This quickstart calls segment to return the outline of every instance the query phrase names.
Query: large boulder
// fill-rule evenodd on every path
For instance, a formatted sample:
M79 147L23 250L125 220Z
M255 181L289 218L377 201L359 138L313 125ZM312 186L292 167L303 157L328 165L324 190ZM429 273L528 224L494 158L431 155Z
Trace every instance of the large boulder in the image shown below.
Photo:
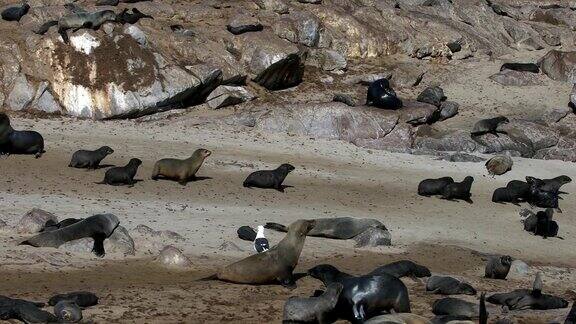
M28 81L28 79L25 75L21 75L16 78L13 84L12 89L9 94L6 103L7 107L12 110L19 111L24 109L28 107L33 100L36 92L34 85Z
M428 134L421 136L419 136L415 139L414 148L425 151L440 151L463 152L483 152L485 147L472 139L469 132L461 130L445 134Z
M207 101L209 108L216 109L241 103L252 100L255 98L250 92L242 87L230 86L219 86L208 96Z
M23 216L16 225L16 229L19 234L32 234L37 233L41 231L45 228L47 222L52 221L50 222L58 223L57 217L53 214L49 212L36 208L34 208Z
M161 250L156 260L160 264L166 267L176 269L186 269L192 266L192 263L188 257L184 255L182 251L177 248L173 246L168 245Z
M399 110L400 114L400 120L403 122L408 123L412 125L419 125L433 122L439 119L440 115L440 112L438 107L428 103L416 101L406 100L403 103L403 107Z
M505 69L502 71L491 76L490 77L491 80L505 86L532 86L541 85L545 82L539 74Z
M295 12L284 16L276 21L276 23L272 26L274 31L278 36L291 42L301 44L310 47L315 47L318 43L320 39L320 33L321 25L319 19L311 14L303 11L301 12Z
M567 82L576 83L576 52L563 52L556 50L551 50L543 57L538 62L543 73L544 73L553 80Z

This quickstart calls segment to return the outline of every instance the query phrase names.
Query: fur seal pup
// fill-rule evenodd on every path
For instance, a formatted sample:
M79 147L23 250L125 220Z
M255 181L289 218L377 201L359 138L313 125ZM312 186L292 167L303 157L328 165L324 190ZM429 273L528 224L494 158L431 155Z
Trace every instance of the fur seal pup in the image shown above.
M326 291L321 295L317 297L304 298L292 296L285 302L283 313L283 323L297 322L302 323L330 323L330 321L326 318L328 313L334 310L338 301L340 295L344 286L339 283L332 283L327 286Z
M426 179L420 182L418 186L418 194L422 196L442 195L445 187L449 184L454 183L453 178L449 177L443 177L436 179Z
M0 112L0 155L21 154L33 154L36 158L40 158L45 151L44 148L44 139L40 133L33 131L19 131L12 128L8 115Z
M426 286L426 291L436 294L449 295L456 295L460 294L471 295L476 295L477 291L469 284L448 276L433 276L428 279Z
M94 151L83 150L79 150L75 152L72 156L71 162L69 163L69 167L79 168L96 169L99 167L101 161L106 157L114 152L114 150L107 146L103 146L98 149Z
M524 223L524 228L528 231L533 233L538 236L541 236L545 239L549 237L553 237L557 236L559 228L558 223L552 220L553 214L554 212L552 208L548 208L544 211L538 211L535 215L535 220L527 218Z
M45 306L43 303L37 303L19 299L14 299L0 295L0 320L8 320L13 319L21 321L25 323L53 323L57 322L57 318L52 314L41 309L41 308Z
M53 231L47 232L43 232L19 244L22 245L28 245L36 247L52 247L57 248L64 243L82 238L89 237L94 240L93 253L100 257L105 256L104 244L104 240L112 234L119 224L118 218L112 214L99 214L87 218L81 221L66 227Z
M494 135L498 137L498 133L507 133L502 131L498 130L498 128L501 124L505 124L509 123L509 119L503 116L499 116L497 117L488 119L484 119L477 122L473 127L471 134L472 137L478 136L489 133Z
M127 185L131 187L137 182L134 179L135 176L139 167L142 163L141 159L132 158L126 166L122 167L115 167L107 170L103 181L96 184L105 184L117 186L122 185Z
M403 105L401 100L397 96L395 92L391 87L387 79L383 78L375 81L370 84L368 88L366 105L384 109L395 110L400 109Z
M452 183L447 185L444 189L442 193L442 199L450 200L454 200L458 199L463 200L469 203L473 203L471 199L471 195L470 191L474 178L468 175L462 182L458 183Z
M397 278L408 277L416 278L429 277L431 276L431 272L427 267L419 265L412 261L408 260L400 260L377 268L368 274L371 275L379 275L386 274L391 275Z
M141 19L146 18L150 19L154 19L152 16L145 14L141 12L137 9L136 8L132 8L132 13L128 13L128 9L125 8L117 17L117 22L124 24L135 24Z
M436 315L459 316L465 317L470 319L473 318L479 318L479 308L476 304L472 303L456 298L451 297L447 297L442 299L437 300L433 303L433 307L432 312Z
M505 63L501 66L500 71L507 70L513 70L521 72L540 73L540 69L538 65L533 63Z
M542 180L532 177L527 176L526 180L530 187L528 198L526 201L532 205L541 208L553 208L561 213L561 209L559 207L559 192L547 191L542 190L541 187L545 184Z
M485 164L488 173L494 177L496 175L502 175L506 173L512 169L513 164L513 160L509 156L505 155L497 155L488 160Z
M573 182L571 178L565 175L564 175L549 179L537 179L541 181L540 189L544 191L558 193L563 193L560 190L562 186L571 182Z
M505 203L509 202L517 205L521 202L527 201L530 193L530 185L525 182L517 180L513 180L508 182L507 186L503 188L499 188L495 190L492 197L492 201L498 203Z
M505 280L508 274L513 260L512 257L505 255L507 256L494 257L490 258L486 265L485 270L485 277L493 279L500 279Z
M59 301L54 307L54 313L60 322L65 323L74 323L79 322L82 318L82 311L80 307L76 303L68 301Z
M315 219L315 224L313 229L308 232L307 236L321 237L335 239L342 239L344 240L351 239L371 228L377 228L387 230L385 226L379 221L375 219L361 218L341 217L339 218L323 218ZM265 228L283 232L285 232L289 229L285 226L277 223L265 223Z
M246 284L266 284L279 283L286 287L295 287L293 275L293 271L297 264L305 241L306 235L314 226L314 220L298 220L290 225L286 236L275 246L264 252L256 254L222 268L213 276L206 278L206 280L213 280L215 279L228 282Z
M246 179L243 183L244 188L251 188L253 187L267 189L275 189L283 193L285 188L282 184L285 179L289 173L296 169L295 167L289 164L283 164L274 170L262 170L251 173Z
M3 20L10 21L15 21L19 22L21 18L27 14L30 8L30 6L26 3L23 4L23 5L15 7L10 7L2 11L1 16Z
M97 305L99 300L97 296L90 292L79 291L81 292L75 292L64 294L58 294L51 297L48 302L49 306L54 306L61 301L65 301L72 302L83 308L89 307Z
M312 277L320 280L327 286L332 283L340 283L344 286L338 302L335 308L335 317L348 320L354 323L361 322L381 313L385 311L393 310L398 313L410 313L410 302L407 288L401 280L393 276L386 274L376 276L370 275L356 277L340 271L332 265L323 264L314 267L308 270L308 274Z
M161 178L175 180L180 184L184 186L190 181L194 181L196 178L196 174L206 158L211 155L211 151L204 149L196 149L189 158L183 160L170 158L166 159L162 159L156 162L151 177L153 180L157 180Z

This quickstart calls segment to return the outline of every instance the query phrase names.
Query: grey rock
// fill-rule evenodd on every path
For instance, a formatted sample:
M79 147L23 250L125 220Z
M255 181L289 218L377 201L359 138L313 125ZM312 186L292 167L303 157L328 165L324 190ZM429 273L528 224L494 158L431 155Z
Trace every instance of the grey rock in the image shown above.
M391 236L390 232L386 229L376 228L373 227L366 230L353 238L356 243L355 247L361 248L364 247L390 246L392 244L391 240Z
M208 96L207 101L209 108L216 109L228 106L234 105L252 100L255 98L251 93L242 87L226 86L219 86Z
M105 240L105 249L107 252L124 254L124 256L129 255L135 255L135 246L134 241L127 230L127 229L122 226L118 226L107 240Z
M269 10L273 11L278 14L285 14L289 13L289 8L285 1L281 0L255 0L256 4L262 9Z
M334 94L333 99L334 102L340 102L345 104L351 107L359 106L360 104L360 100L356 97L354 95L350 94L336 93L338 94Z
M345 57L336 51L324 49L312 50L306 61L306 64L320 68L325 71L330 71L345 70L347 66L347 62Z
M445 155L438 158L438 160L442 160L452 162L472 162L476 163L478 162L482 162L486 160L485 158L480 157L466 153L455 153L453 154Z
M53 113L62 112L62 108L56 100L53 95L49 87L49 83L45 81L40 83L38 87L32 107L40 111L48 113Z
M25 214L18 222L16 226L16 229L19 234L32 234L40 232L45 226L48 221L58 222L57 217L53 214L49 212L36 208L35 208Z
M428 87L421 92L417 97L417 101L430 104L436 106L436 107L440 107L442 102L446 100L446 96L444 94L443 89L438 86L434 86L432 87Z
M321 23L318 18L310 13L299 11L284 16L280 19L276 21L272 27L275 34L282 38L294 43L301 44L308 47L314 47L318 45L320 38Z
M394 128L394 129L385 136L381 138L358 138L351 142L360 147L402 153L409 153L413 145L415 135L413 126L403 123L399 123Z
M573 83L576 83L576 52L563 52L555 50L550 50L545 56L540 59L538 63L543 73L553 80Z
M427 103L409 100L403 100L403 106L400 110L400 121L408 123L412 125L418 125L435 122L440 116L438 107Z
M346 84L353 85L358 84L365 85L365 86L369 85L373 82L382 79L389 79L393 76L391 72L381 72L383 73L373 74L351 75L346 77L343 81Z
M576 139L572 138L564 137L560 137L560 138L556 146L549 148L540 150L535 153L534 158L538 159L553 160L560 160L572 162L576 162Z
M564 118L570 113L573 111L570 107L561 107L559 108L553 108L546 111L544 113L542 117L542 121L547 124L551 125L560 121Z
M534 73L511 70L506 69L489 77L490 79L496 82L505 86L533 86L540 85L544 84L544 81L540 75Z
M191 267L192 263L188 257L184 255L182 251L175 247L170 245L163 248L157 258L156 261L162 265L170 268L185 269Z
M440 107L440 120L442 121L453 117L458 114L459 110L459 104L455 102L451 101L443 101Z
M135 25L126 25L124 29L124 33L131 36L133 38L141 45L146 45L147 43L147 38L145 33L139 28Z
M503 153L508 152L512 155L516 156L520 156L530 158L535 154L535 152L529 140L522 141L517 141L509 136L505 134L499 134L499 137L492 134L485 134L483 135L474 137L474 140L485 147L485 151L482 153Z
M321 4L322 2L322 0L299 0L297 1L301 3L314 4Z
M227 26L228 31L235 35L239 35L248 32L254 32L263 30L263 26L257 18L249 14L240 14L233 17L229 22Z
M11 90L5 103L9 109L13 110L18 111L22 110L28 107L33 100L35 95L36 91L34 87L28 80L26 76L22 74L15 79Z
M473 140L468 132L461 130L447 134L435 136L424 136L415 138L414 148L418 149L434 151L443 151L466 152L481 152L485 150L483 145Z
M508 136L518 143L528 143L536 151L554 146L559 142L559 133L555 130L549 127L534 122L528 121L514 120L500 128L508 133Z

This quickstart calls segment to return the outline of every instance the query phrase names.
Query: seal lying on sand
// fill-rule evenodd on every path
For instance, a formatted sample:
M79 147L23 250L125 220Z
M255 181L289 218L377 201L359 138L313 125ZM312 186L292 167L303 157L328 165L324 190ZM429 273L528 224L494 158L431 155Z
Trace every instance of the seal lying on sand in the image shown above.
M485 277L493 279L500 279L505 280L508 274L513 260L510 256L501 256L499 257L493 257L489 259L485 268Z
M562 193L564 192L560 192L561 187L566 184L570 183L572 180L571 178L565 175L564 175L549 179L539 179L532 177L533 181L535 181L539 183L539 188L544 191L556 193Z
M57 25L59 34L61 35L65 43L69 43L69 38L67 34L67 30L72 29L75 31L79 30L83 28L96 30L103 24L107 22L114 22L117 20L117 16L115 12L111 10L102 10L104 11L91 12L79 12L63 17L56 21L48 21L34 31L36 34L43 35L48 31L50 27Z
M38 132L32 131L20 131L14 130L11 126L9 118L6 114L0 112L0 155L19 154L33 154L36 158L40 158L45 151L44 148L44 139Z
M409 260L402 260L394 262L388 264L377 268L368 274L371 275L377 275L388 274L393 276L397 278L408 277L416 278L429 277L431 276L431 272L427 267L419 265Z
M279 283L286 287L295 287L293 271L297 264L304 244L307 233L314 227L314 220L298 220L290 225L286 236L275 246L264 252L253 255L225 267L221 269L214 275L204 280L220 280L234 283L253 284L266 284Z
M45 305L42 303L37 303L19 299L14 299L0 295L0 320L7 320L14 319L19 320L25 323L53 323L57 322L57 318L52 314L41 309Z
M370 228L379 228L387 230L385 226L379 221L374 219L342 217L340 218L323 218L315 219L315 225L313 229L308 232L308 236L331 238L332 239L341 239L345 240L353 238ZM269 222L263 227L282 232L286 232L288 229L284 225Z
M552 208L556 209L560 214L562 212L559 206L559 191L546 191L541 188L545 184L542 180L532 177L526 177L526 180L530 187L528 196L526 201L532 205L542 208Z
M10 7L2 11L1 16L3 20L10 21L17 21L19 22L21 18L27 14L30 8L30 7L26 2L22 5L17 7Z
M55 295L50 298L48 302L49 305L53 306L62 301L67 301L72 302L83 308L89 307L97 305L99 300L97 296L90 292L86 292L80 291L82 292L74 292L65 294L61 294Z
M82 318L82 311L80 307L76 303L68 301L59 301L54 307L54 313L58 319L59 322L64 323L74 323L79 322Z
M469 284L448 276L433 276L428 279L426 286L426 291L436 294L449 295L456 295L461 294L472 295L476 295L477 291Z
M418 194L422 196L442 195L445 187L450 184L455 182L452 177L443 177L436 179L426 179L420 182L418 188Z
M367 98L366 105L384 109L394 110L399 109L403 106L402 102L397 96L394 90L390 86L388 79L380 79L371 83L368 89L367 94Z
M479 307L475 304L456 298L450 297L437 300L433 303L433 307L432 312L436 315L461 316L468 318L479 318Z
M198 149L188 158L183 160L170 158L157 161L154 167L151 178L155 180L162 178L174 180L178 181L182 185L186 185L188 182L196 179L196 174L206 158L211 155L211 151L204 149Z
M354 323L363 321L379 314L384 311L392 311L406 313L410 313L410 302L407 288L401 280L393 276L385 274L377 276L368 275L356 277L340 271L333 266L325 264L311 268L307 273L312 277L321 280L326 286L332 283L340 283L344 286L338 302L335 308L335 318L344 319L348 320Z
M500 71L507 70L513 70L521 72L525 72L538 73L540 72L540 69L538 65L533 63L505 63L501 66Z
M379 315L371 318L364 322L364 324L433 324L430 320L418 315L410 313L398 313L394 314L389 314Z
M504 293L494 294L488 297L487 301L491 303L508 307L511 310L528 309L543 310L564 308L568 307L569 302L562 298L555 296L544 294L542 292L542 282L539 272L535 279L532 290L528 289L518 289L508 293Z
M498 127L502 124L510 123L507 117L501 116L496 117L488 119L484 119L477 122L473 127L471 133L472 137L477 136L483 135L489 133L494 135L498 137L498 133L507 133L502 131L498 130Z
M68 167L80 168L95 169L99 167L101 161L107 156L115 152L114 150L107 146L103 146L98 149L94 151L83 150L79 150L74 153Z
M304 298L291 296L286 302L284 306L283 317L283 323L297 322L314 323L330 323L326 317L329 312L333 311L337 303L343 287L343 285L339 283L332 283L327 286L326 291L321 295L317 297Z
M112 185L116 186L123 185L133 186L136 182L134 179L135 176L139 167L142 163L141 159L133 158L129 162L126 166L122 167L115 167L107 170L103 181L96 184L105 184Z
M254 172L247 177L243 184L244 187L249 188L253 187L267 189L275 189L283 193L285 187L282 184L288 174L293 171L295 167L289 164L281 164L277 169L273 170L263 170Z
M446 185L442 193L442 199L450 200L454 200L458 199L463 200L469 203L473 203L471 199L471 188L474 178L468 175L462 182L458 183L453 183Z
M523 221L525 230L533 233L544 238L557 236L559 228L558 223L552 220L554 211L550 208L548 208L544 211L539 211L535 214L528 215Z
M47 232L43 232L19 244L30 245L36 247L52 247L56 248L67 242L88 237L92 238L94 241L93 251L97 256L102 257L105 255L104 244L104 240L112 234L119 224L119 220L115 215L109 214L99 214L87 218L81 221L66 227L53 231Z

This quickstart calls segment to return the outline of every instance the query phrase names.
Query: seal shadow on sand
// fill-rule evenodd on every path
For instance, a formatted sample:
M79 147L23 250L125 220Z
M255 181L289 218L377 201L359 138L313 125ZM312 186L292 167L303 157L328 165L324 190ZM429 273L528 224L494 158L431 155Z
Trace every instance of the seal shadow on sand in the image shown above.
M98 170L112 167L115 167L115 165L111 164L101 164L103 165L99 165L95 168L86 168L86 171Z
M180 182L176 180L170 178L162 177L164 176L159 176L156 180L160 181L160 180L164 181L168 181L175 182L182 184L182 186L186 186L187 183L192 182L197 182L214 179L212 177L206 176L199 176L191 178L186 180L186 182Z

